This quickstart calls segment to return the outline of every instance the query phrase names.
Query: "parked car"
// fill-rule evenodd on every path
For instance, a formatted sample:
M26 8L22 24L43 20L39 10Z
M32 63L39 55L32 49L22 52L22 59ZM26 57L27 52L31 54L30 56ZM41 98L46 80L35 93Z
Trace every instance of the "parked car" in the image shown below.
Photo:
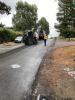
M22 43L23 41L23 37L21 36L17 36L15 39L15 43Z

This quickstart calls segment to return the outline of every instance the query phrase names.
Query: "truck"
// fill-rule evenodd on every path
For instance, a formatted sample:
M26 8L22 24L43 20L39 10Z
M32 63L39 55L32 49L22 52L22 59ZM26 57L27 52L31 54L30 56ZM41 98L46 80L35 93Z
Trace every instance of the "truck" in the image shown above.
M44 38L44 31L40 25L37 29L38 37L39 35L39 40L43 40Z
M23 36L23 41L25 44L26 45L33 45L38 43L38 35L34 32L31 31L33 30L30 30L26 32Z

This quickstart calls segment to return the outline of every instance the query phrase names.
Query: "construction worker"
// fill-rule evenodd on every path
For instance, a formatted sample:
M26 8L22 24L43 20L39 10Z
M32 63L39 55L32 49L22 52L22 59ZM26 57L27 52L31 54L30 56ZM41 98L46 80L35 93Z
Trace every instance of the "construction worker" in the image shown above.
M46 46L46 42L48 38L48 36L45 32L44 35L44 46Z

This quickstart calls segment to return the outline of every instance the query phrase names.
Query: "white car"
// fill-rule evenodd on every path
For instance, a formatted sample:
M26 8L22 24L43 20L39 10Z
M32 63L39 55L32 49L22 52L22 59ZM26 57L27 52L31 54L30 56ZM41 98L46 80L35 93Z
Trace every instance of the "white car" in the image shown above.
M23 42L23 37L21 36L17 36L15 39L16 44L17 43L19 43Z

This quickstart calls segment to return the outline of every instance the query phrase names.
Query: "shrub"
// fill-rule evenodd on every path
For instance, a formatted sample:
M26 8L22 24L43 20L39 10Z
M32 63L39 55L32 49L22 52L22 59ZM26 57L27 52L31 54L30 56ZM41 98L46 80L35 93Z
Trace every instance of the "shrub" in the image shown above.
M11 41L14 41L15 37L19 35L22 35L22 32L18 32L13 30L2 28L0 28L0 43Z

